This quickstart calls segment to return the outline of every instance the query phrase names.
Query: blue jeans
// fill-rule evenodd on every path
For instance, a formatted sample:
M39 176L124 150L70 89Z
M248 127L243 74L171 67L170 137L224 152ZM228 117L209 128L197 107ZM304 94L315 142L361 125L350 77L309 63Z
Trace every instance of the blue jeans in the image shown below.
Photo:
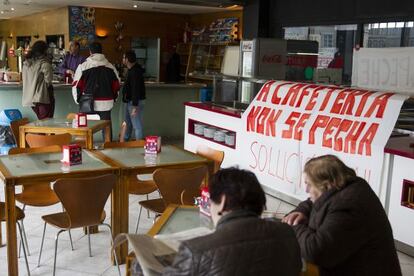
M128 102L125 111L125 120L126 124L125 141L126 141L130 140L132 131L133 128L135 131L135 138L136 140L143 139L143 111L145 103L145 100L140 100L139 103L138 110L137 114L133 115L131 115L132 111L132 109L137 107L132 106L132 102Z

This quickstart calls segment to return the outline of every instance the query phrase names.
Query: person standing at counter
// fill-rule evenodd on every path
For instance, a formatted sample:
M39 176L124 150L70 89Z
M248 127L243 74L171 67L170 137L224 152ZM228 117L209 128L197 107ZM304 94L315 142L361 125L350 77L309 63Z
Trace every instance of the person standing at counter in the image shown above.
M76 70L72 86L72 94L75 102L79 104L79 112L83 112L89 114L98 114L101 120L107 120L111 121L111 113L114 103L118 96L118 92L120 88L120 80L117 72L115 68L106 58L102 53L102 48L101 44L97 42L94 42L89 45L90 55L84 63L80 64ZM112 124L111 126L111 135L112 133Z
M22 72L23 86L22 105L25 107L31 107L36 114L38 119L53 118L55 103L52 84L53 72L51 61L47 57L47 51L48 47L46 41L36 41L26 56L26 59L23 64Z
M304 171L305 175L305 182L310 198L300 204L295 210L285 217L282 221L293 226L301 249L302 257L307 261L313 263L319 267L321 276L375 275L390 276L397 276L402 275L394 243L392 231L390 224L380 201L369 185L364 179L357 177L355 171L347 166L334 155L326 155L311 159L305 165Z
M123 57L123 64L128 68L128 72L126 80L123 89L123 100L126 104L125 118L126 128L124 136L124 140L127 141L130 139L132 133L132 129L136 130L135 131L135 139L138 140L143 138L143 112L146 95L144 79L144 71L142 67L137 63L136 55L134 51L127 51Z
M72 41L69 47L69 51L66 55L62 63L59 68L59 72L66 82L68 83L72 82L74 75L75 72L78 66L85 61L85 57L81 56L79 52L80 52L80 43L77 41Z

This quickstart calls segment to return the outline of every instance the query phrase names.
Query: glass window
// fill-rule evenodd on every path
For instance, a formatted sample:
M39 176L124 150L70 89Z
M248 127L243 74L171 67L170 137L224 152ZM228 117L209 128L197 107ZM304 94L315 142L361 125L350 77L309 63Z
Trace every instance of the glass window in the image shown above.
M291 39L310 40L317 41L319 46L318 57L318 69L324 69L329 68L342 69L342 83L350 83L352 70L352 61L353 49L355 45L355 41L357 25L332 25L330 26L320 26L298 27L289 27L285 28L285 39Z
M373 48L401 47L401 41L402 31L404 26L404 22L390 22L386 23L382 23L364 24L364 39L363 43L364 47Z

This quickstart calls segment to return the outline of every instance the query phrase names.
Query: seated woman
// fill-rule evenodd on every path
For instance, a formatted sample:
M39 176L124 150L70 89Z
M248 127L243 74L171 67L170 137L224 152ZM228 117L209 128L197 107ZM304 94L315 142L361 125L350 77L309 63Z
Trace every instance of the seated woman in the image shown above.
M357 176L354 170L346 166L343 162L333 155L326 155L311 159L305 165L304 172L305 182L310 198L302 203L291 213L284 218L283 222L293 226L301 248L302 257L307 261L319 266L321 276L333 275L337 276L364 275L373 275L396 276L401 275L401 271L395 248L391 227L384 210L378 198L365 180Z
M215 232L209 235L186 241L181 244L179 251L171 267L167 267L163 275L273 275L288 276L299 275L301 268L300 250L293 231L290 226L275 221L261 219L260 216L265 206L266 200L265 195L256 177L253 173L235 168L229 168L218 171L213 177L209 186L212 218L216 228Z

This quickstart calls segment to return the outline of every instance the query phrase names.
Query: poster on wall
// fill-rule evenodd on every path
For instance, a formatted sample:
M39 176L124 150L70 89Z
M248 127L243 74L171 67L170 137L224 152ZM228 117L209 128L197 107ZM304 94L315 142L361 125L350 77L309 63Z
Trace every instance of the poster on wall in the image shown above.
M88 45L95 40L95 8L87 7L69 6L69 23L70 41L74 40L79 41L80 45L81 45L81 49L87 49Z
M357 174L367 180L375 192L379 195L384 151L384 147L389 138L398 116L402 103L407 97L389 92L377 92L360 89L281 81L270 81L265 84L242 116L243 126L241 133L239 160L243 160L241 167L253 171L257 176L262 184L273 190L284 193L294 198L301 200L307 197L302 173L304 165L310 158L326 154L332 154L337 156L349 166L355 169Z
M355 86L369 89L388 90L403 93L409 95L414 95L414 47L400 47L396 48L362 48L358 50L354 50L353 60L352 81L352 85Z

